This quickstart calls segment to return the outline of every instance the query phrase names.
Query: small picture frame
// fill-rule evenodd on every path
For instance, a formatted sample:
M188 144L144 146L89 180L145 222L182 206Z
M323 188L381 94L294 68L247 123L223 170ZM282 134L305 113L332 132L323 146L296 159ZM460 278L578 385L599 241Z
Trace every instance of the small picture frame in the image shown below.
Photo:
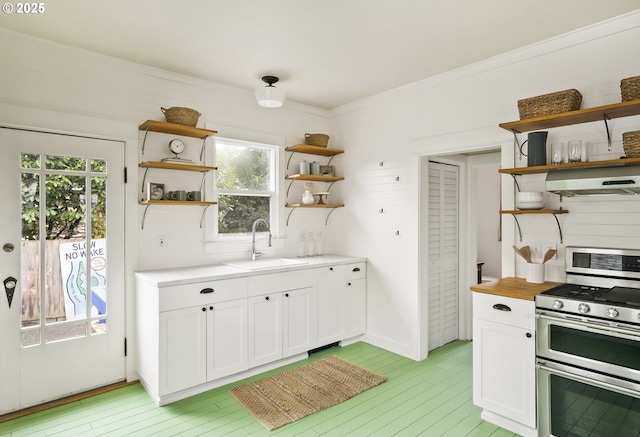
M320 170L319 168L320 174L320 175L325 176L335 176L334 170L334 166L330 165L320 165Z
M165 188L164 184L149 182L146 188L146 200L160 200L164 199L165 195Z

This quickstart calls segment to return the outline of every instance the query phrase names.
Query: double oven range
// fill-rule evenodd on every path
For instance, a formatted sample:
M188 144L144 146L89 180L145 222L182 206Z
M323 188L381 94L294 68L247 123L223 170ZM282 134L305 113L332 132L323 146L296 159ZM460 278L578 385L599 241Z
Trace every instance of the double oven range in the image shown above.
M538 431L540 436L571 437L605 437L640 436L640 250L609 249L568 247L566 251L566 264L567 282L536 296L536 347L538 382Z

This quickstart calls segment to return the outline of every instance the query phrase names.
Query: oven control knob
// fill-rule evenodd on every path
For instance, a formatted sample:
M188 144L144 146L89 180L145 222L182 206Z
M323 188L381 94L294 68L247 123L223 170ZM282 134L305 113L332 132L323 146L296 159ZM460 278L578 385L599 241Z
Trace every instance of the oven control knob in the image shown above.
M610 318L614 318L618 316L619 314L619 313L615 308L611 307L606 310L606 316Z
M586 314L589 313L590 309L589 305L582 303L578 305L578 312L582 314Z
M552 303L552 308L556 310L558 310L562 309L564 305L563 302L557 299L555 299Z

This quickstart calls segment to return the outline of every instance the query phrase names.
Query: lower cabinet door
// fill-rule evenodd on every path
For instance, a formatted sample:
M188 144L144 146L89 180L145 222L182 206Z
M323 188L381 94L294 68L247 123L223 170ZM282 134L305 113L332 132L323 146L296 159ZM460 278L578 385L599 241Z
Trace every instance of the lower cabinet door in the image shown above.
M346 306L347 310L348 319L347 330L347 337L351 337L364 334L366 330L366 279L355 279L347 282L346 294L347 298L347 302Z
M240 372L248 369L247 348L247 302L245 298L231 301L208 305L207 310L207 377L209 381Z
M299 289L283 292L283 356L286 357L305 352L313 348L317 334L316 330L315 291L314 287Z
M159 395L163 395L191 387L206 382L207 316L207 306L202 306L162 312L159 317L159 356L160 360L159 373Z
M318 269L318 282L317 291L318 337L317 346L320 347L345 339L346 328L345 265L338 265L335 266Z
M263 295L252 297L248 299L248 324L249 328L248 337L248 361L249 367L254 367L281 359L283 350L282 347L282 293L273 293L268 295Z
M473 402L484 409L515 421L532 428L536 428L536 387L535 364L535 333L531 330L474 318L473 325Z

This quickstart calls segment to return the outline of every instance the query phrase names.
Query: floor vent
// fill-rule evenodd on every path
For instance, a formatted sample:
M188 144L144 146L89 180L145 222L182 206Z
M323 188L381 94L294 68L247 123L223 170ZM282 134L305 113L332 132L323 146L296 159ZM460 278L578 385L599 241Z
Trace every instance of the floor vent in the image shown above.
M313 349L308 351L308 354L311 355L318 352L335 347L340 347L340 346L339 342L335 342L324 346Z

